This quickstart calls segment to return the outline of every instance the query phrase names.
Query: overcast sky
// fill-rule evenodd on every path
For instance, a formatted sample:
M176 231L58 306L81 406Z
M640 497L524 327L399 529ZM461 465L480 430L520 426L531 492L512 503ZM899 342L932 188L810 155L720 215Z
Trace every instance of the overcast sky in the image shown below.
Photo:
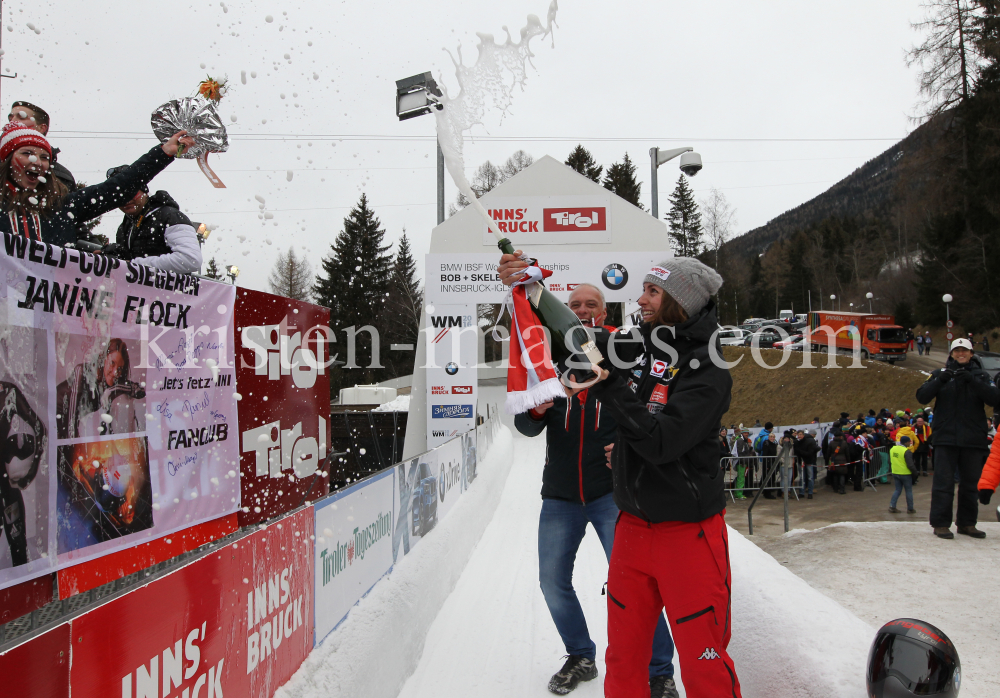
M132 161L153 144L149 114L167 99L191 95L205 74L229 77L232 88L219 107L230 132L230 152L209 159L227 189L214 189L191 161L177 161L151 185L169 191L191 217L217 226L203 253L242 268L238 283L263 290L277 250L293 244L317 269L350 209L364 191L394 244L405 226L421 264L435 220L434 120L429 116L398 123L394 113L395 79L430 70L457 93L449 50L462 46L467 64L476 58L477 31L503 36L504 24L516 35L529 13L545 17L549 0L397 2L205 1L104 0L84 3L3 3L3 72L19 76L0 83L5 110L15 98L38 103L53 115L51 141L64 152L59 158L81 181L98 182L108 167ZM605 166L630 153L643 182L642 203L649 207L649 147L691 145L703 156L705 169L691 182L699 199L718 186L737 210L738 232L748 231L821 192L910 132L917 109L916 73L905 65L905 50L919 39L909 24L922 16L918 0L842 0L833 4L782 0L718 0L713 3L561 0L554 38L534 41L534 69L508 115L492 114L465 147L467 173L487 159L500 163L517 148L563 160L579 141ZM679 173L672 162L660 169L661 213ZM107 213L99 230L112 237L122 215ZM274 220L259 221L256 194L264 197ZM452 202L457 191L449 180L446 197Z

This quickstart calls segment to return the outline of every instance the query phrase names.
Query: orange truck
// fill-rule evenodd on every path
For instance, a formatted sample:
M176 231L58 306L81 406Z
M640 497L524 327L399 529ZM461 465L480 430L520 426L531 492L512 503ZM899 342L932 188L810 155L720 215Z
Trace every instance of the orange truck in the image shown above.
M809 313L809 331L807 337L813 351L828 351L831 336L838 351L853 352L856 340L853 331L847 328L853 326L857 328L857 336L860 340L860 354L862 359L874 359L887 361L891 364L906 359L907 346L905 328L895 324L893 315L819 311Z

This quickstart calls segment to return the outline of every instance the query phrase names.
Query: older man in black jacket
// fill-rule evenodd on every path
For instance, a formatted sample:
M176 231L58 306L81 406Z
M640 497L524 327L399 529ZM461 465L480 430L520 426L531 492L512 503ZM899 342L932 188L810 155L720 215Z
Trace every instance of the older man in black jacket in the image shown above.
M546 430L546 459L542 476L542 505L538 533L539 577L543 596L569 656L564 666L551 679L548 687L551 692L564 696L580 683L597 677L596 646L590 637L587 623L572 583L575 558L589 522L594 528L609 560L619 511L614 502L612 472L606 464L605 446L614 442L618 424L606 413L602 414L602 406L592 392L586 390L568 399L558 399L515 417L515 426L522 435L533 437ZM662 613L654 635L650 674L651 693L656 698L676 698L673 661L674 645ZM601 326L606 317L603 294L595 286L580 284L571 295L569 306L587 326Z
M954 519L958 533L984 539L986 533L976 528L978 516L978 496L977 485L988 453L986 405L996 407L1000 402L1000 391L986 372L968 340L961 337L953 342L945 367L934 371L916 393L917 401L926 405L935 399L933 427L934 467L930 520L936 536L949 539L955 537L950 528L952 522L955 474L959 473L958 506Z

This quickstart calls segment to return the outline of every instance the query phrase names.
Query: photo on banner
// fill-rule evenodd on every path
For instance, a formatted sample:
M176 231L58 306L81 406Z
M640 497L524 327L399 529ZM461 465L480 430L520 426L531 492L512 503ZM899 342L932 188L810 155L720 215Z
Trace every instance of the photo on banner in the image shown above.
M48 457L49 435L45 425L45 416L48 411L48 356L45 332L34 328L5 326L3 335L0 339L0 457L0 493L3 515L0 519L4 534L0 540L0 576L5 568L21 567L25 570L50 567L50 487Z
M152 489L146 437L91 441L58 446L58 522L59 550L63 553L154 528Z
M145 432L146 384L146 371L130 358L142 356L140 342L116 337L107 338L95 335L54 333L56 356L56 435L59 440Z

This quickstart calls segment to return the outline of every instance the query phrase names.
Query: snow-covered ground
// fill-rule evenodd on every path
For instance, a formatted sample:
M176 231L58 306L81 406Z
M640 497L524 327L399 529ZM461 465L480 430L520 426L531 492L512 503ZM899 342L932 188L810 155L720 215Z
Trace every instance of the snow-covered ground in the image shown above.
M400 698L494 698L551 696L546 687L550 676L562 665L564 650L537 585L537 534L544 438L515 440L515 460L500 504L455 589L431 627L420 664L401 692ZM733 575L733 640L730 648L747 698L817 697L864 698L864 667L873 630L844 608L806 584L734 530L730 529ZM572 694L581 698L602 696L606 634L606 597L600 594L607 575L607 561L593 531L589 529L577 558L573 580L598 649L599 679L582 685Z
M509 476L494 466L493 477L480 479L454 510L355 610L278 695L284 697L309 698L332 695L399 696L403 698L548 697L547 680L561 665L564 652L537 583L537 526L544 439L514 439L512 450L496 449L513 455ZM730 529L733 576L733 638L730 648L747 698L864 698L864 667L875 628L890 618L911 615L939 624L957 643L968 678L962 696L996 696L995 644L998 631L993 597L1000 526L993 524L987 541L929 539L926 525L853 524L787 536L771 546L780 561L799 560L787 566L810 580L812 586L734 530ZM580 686L573 695L595 698L603 694L606 598L600 594L608 565L594 533L589 531L576 561L575 584L598 650L599 679Z
M952 540L937 539L926 522L916 523L840 523L812 531L795 531L767 544L768 552L817 589L834 598L874 628L898 617L915 617L939 626L956 645L963 668L962 698L996 698L1000 691L1000 522L979 522L979 528L987 532L986 540L974 540L961 535Z

